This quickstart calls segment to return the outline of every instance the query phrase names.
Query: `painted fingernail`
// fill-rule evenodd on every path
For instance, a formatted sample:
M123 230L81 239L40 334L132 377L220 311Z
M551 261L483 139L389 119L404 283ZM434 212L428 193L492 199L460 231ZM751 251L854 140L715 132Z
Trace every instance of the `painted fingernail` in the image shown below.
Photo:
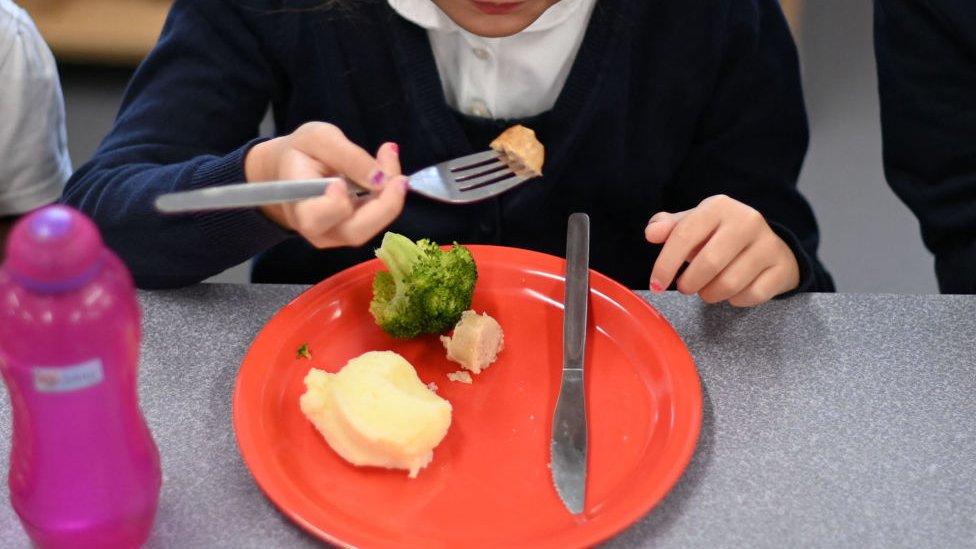
M650 283L650 288L653 293L660 293L664 291L662 284L656 279L652 279Z
M370 179L371 183L375 186L380 187L387 177L383 171L377 170L379 171L374 172Z
M404 192L405 192L409 191L410 187L410 183L408 178L402 178L401 183Z
M396 143L390 143L390 149L391 149L393 153L398 155L400 150L398 144Z

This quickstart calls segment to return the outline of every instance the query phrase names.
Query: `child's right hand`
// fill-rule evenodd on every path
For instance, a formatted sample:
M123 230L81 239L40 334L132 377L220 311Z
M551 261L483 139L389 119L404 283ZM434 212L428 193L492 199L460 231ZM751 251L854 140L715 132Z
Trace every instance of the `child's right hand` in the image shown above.
M304 124L291 134L258 144L249 151L245 159L245 175L248 182L315 178L341 175L367 188L377 189L374 195L364 201L349 197L345 183L330 185L324 195L302 201L261 207L265 215L286 229L296 232L317 248L326 248L363 245L390 224L402 211L409 181L401 175L397 144L387 143L380 147L375 158L351 141L334 125L318 122Z

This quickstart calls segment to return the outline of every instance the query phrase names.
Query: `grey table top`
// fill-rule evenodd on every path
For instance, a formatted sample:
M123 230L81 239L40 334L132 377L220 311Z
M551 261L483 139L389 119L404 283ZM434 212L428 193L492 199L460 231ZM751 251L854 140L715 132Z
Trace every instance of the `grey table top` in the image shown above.
M861 295L806 295L748 310L704 306L698 300L675 294L653 296L643 293L677 328L697 361L705 397L701 440L689 468L667 498L645 518L608 544L613 547L945 546L976 546L976 297ZM303 547L316 545L266 501L239 457L231 424L231 394L239 362L253 337L276 310L305 289L297 286L204 285L177 291L141 293L145 330L140 378L142 405L161 452L165 482L150 547ZM27 541L5 497L0 504L0 547L26 546ZM5 399L0 411L0 470L7 471L11 412Z

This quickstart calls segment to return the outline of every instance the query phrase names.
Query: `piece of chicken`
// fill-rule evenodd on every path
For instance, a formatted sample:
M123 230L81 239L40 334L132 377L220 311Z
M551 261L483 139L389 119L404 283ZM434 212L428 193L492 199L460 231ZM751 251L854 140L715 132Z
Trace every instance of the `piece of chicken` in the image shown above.
M462 317L455 327L452 337L441 336L441 340L447 351L448 359L458 363L465 369L477 374L494 362L504 345L504 338L502 328L495 319L486 314L479 315L475 311L469 310L462 313Z
M511 161L517 165L516 173L528 177L541 177L545 154L544 147L538 140L534 131L521 125L516 125L507 129L489 144L492 149L506 154Z

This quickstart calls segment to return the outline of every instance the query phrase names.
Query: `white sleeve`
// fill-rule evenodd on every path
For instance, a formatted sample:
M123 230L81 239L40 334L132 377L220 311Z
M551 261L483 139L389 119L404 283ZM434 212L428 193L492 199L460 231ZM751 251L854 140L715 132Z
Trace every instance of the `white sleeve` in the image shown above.
M0 216L22 214L60 198L64 184L71 172L71 164L67 149L63 100L56 65L52 54L26 13L8 0L0 0L0 159Z

